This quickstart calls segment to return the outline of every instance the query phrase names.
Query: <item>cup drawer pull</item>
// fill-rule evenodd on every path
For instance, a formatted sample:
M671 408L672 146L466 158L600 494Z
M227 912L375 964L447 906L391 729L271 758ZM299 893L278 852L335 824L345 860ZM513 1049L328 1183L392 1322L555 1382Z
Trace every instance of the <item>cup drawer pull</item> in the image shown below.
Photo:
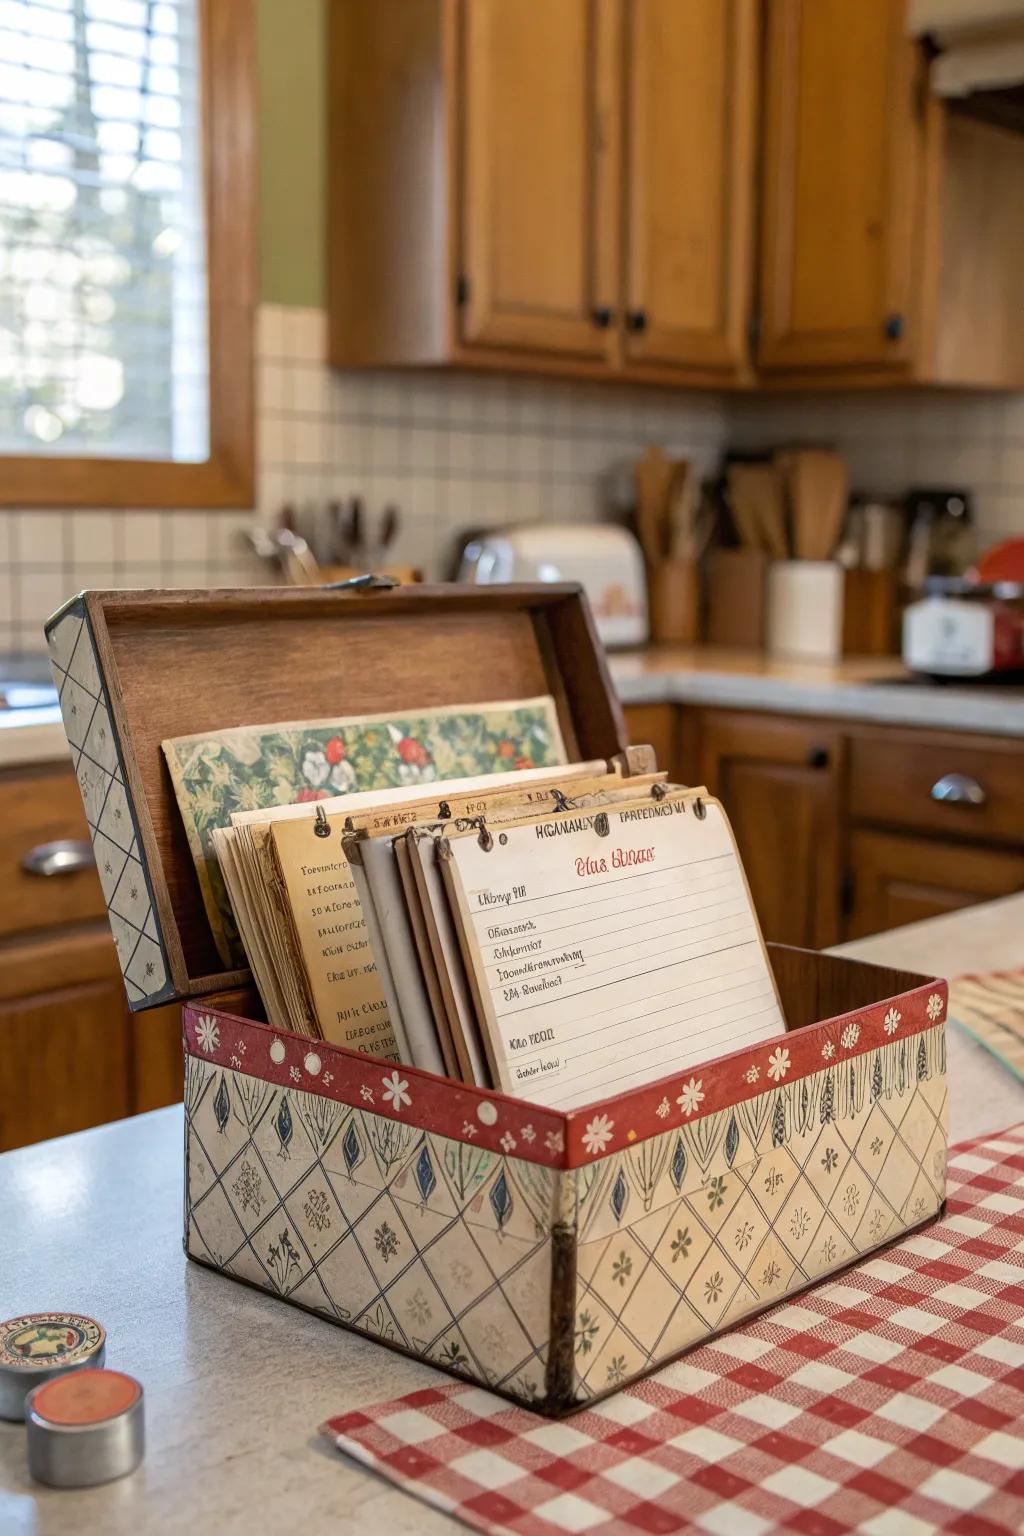
M933 801L978 806L985 804L987 798L985 791L978 781L971 777L960 773L948 773L939 778L931 788L930 794Z
M28 874L47 877L72 874L94 867L94 855L90 843L83 840L60 840L38 845L28 851L21 860L22 869Z

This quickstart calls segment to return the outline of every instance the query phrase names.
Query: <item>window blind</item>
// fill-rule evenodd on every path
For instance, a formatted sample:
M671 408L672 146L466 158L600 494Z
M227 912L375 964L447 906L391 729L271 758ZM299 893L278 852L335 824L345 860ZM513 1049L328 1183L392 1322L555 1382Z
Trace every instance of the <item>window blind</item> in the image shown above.
M209 452L207 288L200 85L198 0L0 0L0 453L203 460Z

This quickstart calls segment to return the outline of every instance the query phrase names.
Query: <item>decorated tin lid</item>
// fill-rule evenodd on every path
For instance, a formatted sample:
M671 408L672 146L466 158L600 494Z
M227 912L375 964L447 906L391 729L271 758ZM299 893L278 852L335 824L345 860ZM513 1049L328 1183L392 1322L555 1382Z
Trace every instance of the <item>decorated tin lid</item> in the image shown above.
M59 1312L42 1312L9 1319L0 1324L0 1418L19 1420L24 1419L26 1394L44 1383L77 1369L102 1365L107 1337L104 1328L89 1316Z
M29 1471L35 1479L54 1487L79 1488L100 1484L130 1473L138 1466L144 1453L144 1427L143 1388L138 1381L123 1372L101 1368L58 1378L35 1389L26 1402Z

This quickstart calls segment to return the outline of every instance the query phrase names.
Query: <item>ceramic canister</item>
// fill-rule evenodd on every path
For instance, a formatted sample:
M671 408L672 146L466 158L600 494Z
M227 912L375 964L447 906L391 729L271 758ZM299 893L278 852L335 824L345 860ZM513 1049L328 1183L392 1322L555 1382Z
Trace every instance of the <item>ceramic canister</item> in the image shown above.
M66 1373L101 1365L104 1359L106 1336L104 1328L92 1318L83 1315L59 1312L43 1312L9 1319L0 1324L0 1418L18 1420L24 1419L26 1397L35 1388Z
M141 1383L123 1372L99 1369L58 1378L34 1390L26 1403L29 1471L34 1479L57 1488L81 1488L101 1484L130 1473L140 1464L144 1453L144 1398Z

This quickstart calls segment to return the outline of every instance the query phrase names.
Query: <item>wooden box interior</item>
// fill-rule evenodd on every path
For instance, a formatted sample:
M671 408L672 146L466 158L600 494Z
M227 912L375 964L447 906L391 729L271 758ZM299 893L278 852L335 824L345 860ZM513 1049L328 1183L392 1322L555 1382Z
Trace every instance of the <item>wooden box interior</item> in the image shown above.
M610 758L628 745L625 725L581 588L573 584L490 587L411 587L365 592L272 588L254 590L86 593L86 607L109 699L176 996L189 997L240 986L249 973L221 969L160 742L168 738L241 726L553 695L570 759Z

